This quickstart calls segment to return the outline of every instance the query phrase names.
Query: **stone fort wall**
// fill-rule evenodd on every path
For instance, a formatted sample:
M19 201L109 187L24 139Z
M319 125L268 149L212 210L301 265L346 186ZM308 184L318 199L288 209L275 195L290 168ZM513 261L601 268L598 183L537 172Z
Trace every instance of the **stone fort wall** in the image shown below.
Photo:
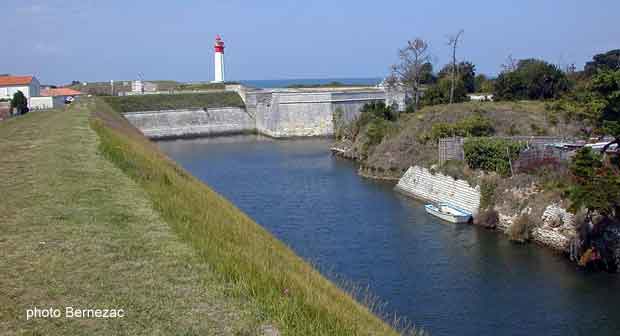
M254 120L243 108L235 107L229 107L227 108L192 109L161 111L152 111L125 113L124 116L130 123L141 131L146 137L154 139L176 138L242 133L250 133L255 131L255 124Z
M164 111L150 111L125 113L127 120L149 137L154 139L197 136L205 136L254 132L277 138L319 136L332 136L334 132L334 113L339 110L344 121L349 122L358 117L364 104L374 101L385 101L386 95L383 90L362 90L340 91L328 90L304 91L283 89L279 90L250 90L240 86L231 89L238 92L246 104L246 108L231 107L227 108L191 109Z

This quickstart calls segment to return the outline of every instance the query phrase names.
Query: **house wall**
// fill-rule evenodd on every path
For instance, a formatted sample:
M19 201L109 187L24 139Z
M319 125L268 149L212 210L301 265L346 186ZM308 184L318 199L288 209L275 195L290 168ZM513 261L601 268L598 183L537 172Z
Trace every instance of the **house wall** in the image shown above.
M0 99L11 99L16 92L21 91L29 101L29 108L31 108L31 104L30 99L32 97L36 97L40 96L40 84L38 80L34 76L31 83L27 85L2 86L0 88Z
M18 91L22 91L22 92L27 98L31 97L31 87L27 85L22 85L18 86L8 86L0 87L0 98L11 99L12 99L13 95Z
M59 96L53 97L30 97L29 102L30 106L28 107L32 110L43 110L57 108L61 107L65 105L64 100L64 96Z
M8 119L11 115L10 103L8 102L0 102L0 120Z

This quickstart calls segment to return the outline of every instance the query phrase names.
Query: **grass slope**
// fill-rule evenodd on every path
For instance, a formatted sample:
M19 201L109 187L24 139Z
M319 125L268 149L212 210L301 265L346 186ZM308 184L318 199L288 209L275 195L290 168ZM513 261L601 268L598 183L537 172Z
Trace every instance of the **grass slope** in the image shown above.
M244 106L242 99L236 92L215 92L211 93L166 94L158 95L120 96L102 98L117 111L122 113L126 112L168 110L192 108L204 108L227 107L235 106L242 107Z
M470 102L448 105L427 106L412 114L402 114L399 120L395 124L392 131L376 146L370 149L364 164L372 167L376 167L386 170L393 168L401 170L413 165L420 165L429 166L437 162L437 144L431 141L422 141L423 136L431 131L432 126L437 123L455 123L467 117L478 115L490 119L497 135L505 136L510 135L558 135L573 136L580 133L580 125L576 123L567 123L556 115L546 109L546 103L537 101L519 101L517 102ZM361 134L353 145L357 152L361 152L367 134Z
M63 110L34 113L0 122L0 335L174 335L253 334L258 328L260 315L251 302L225 295L228 289L200 254L178 238L161 216L153 208L149 195L135 182L100 154L98 136L89 126L89 115L95 103L87 102ZM46 319L26 320L26 309L55 307L64 311L65 306L85 308L123 308L127 314L126 318L107 320L79 319Z
M149 196L155 208L183 241L188 242L197 252L201 260L209 264L231 288L230 293L237 297L248 297L259 306L266 320L273 322L284 335L397 335L393 329L350 296L320 275L316 270L229 202L171 161L108 106L99 99L92 125L101 138L101 151L143 188Z

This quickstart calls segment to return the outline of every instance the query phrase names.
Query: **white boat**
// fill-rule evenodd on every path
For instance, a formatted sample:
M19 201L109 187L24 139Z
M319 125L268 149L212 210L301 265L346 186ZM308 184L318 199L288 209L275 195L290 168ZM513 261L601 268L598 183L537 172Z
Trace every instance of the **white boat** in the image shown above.
M452 205L447 203L438 203L437 205L431 204L424 205L426 212L439 218L449 222L456 223L466 223L470 221L473 215L468 211Z

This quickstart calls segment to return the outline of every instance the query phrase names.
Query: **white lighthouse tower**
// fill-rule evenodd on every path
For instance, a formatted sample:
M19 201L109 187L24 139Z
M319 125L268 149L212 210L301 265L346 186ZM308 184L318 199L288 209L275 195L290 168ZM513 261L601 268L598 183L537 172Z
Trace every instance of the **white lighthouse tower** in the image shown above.
M215 83L220 83L224 82L224 50L225 46L223 41L219 34L215 37L214 52L214 62L215 68L214 66L215 71L214 80Z

